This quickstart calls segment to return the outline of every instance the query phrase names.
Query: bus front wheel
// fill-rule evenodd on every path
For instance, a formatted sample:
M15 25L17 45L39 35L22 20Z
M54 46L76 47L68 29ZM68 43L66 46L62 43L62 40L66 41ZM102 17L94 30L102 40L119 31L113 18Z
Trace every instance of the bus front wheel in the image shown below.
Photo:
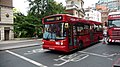
M108 42L107 46L108 45L111 45L112 43L113 42Z

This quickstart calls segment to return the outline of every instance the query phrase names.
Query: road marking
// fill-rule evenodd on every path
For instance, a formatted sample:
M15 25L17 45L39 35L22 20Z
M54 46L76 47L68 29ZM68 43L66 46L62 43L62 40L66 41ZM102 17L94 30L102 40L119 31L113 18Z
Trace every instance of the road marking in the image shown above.
M61 57L57 59L53 59L56 61L64 61L58 64L54 64L54 66L61 66L69 62L77 62L82 60L88 57L90 55L84 54L78 55L80 54L74 53L76 54L66 55Z
M30 59L18 54L8 50L6 50L6 52L11 54L22 59L27 61L37 66L42 67L48 67L44 65L35 61Z
M108 58L111 57L118 55L120 55L116 53L112 54L107 54L103 53L103 55L98 54L94 53L87 52L81 51L78 52L83 53L96 56Z
M78 52L83 53L96 56L103 57L110 57L108 56L102 55L93 53L81 51Z
M45 50L42 48L38 48L40 49L36 49L30 50L24 53L24 55L28 55L35 54L47 51L49 50Z

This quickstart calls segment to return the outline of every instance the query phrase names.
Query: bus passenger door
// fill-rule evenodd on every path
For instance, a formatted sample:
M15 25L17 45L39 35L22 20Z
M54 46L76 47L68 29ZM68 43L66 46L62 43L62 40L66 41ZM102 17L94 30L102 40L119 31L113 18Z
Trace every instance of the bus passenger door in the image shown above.
M77 46L77 27L75 26L73 26L73 43L75 49Z
M91 43L94 43L94 30L93 26L90 26L90 37Z
M73 25L71 24L69 28L68 36L69 38L69 47L68 45L69 49L70 50L74 49L74 42L73 29Z

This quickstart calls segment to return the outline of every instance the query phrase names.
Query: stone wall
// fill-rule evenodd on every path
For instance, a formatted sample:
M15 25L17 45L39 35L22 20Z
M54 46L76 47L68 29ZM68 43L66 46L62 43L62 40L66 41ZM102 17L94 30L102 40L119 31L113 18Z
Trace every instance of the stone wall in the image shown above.
M7 6L13 7L11 6L13 6L12 3L13 3L12 0L0 0L0 5Z
M1 14L0 27L0 38L1 36L0 40L5 40L5 28L9 28L9 35L8 33L9 37L8 36L9 40L10 40L14 39L13 26L13 13L12 0L0 0L0 14L1 12L0 16Z
M5 7L1 7L1 22L4 23L8 23L13 24L13 12L12 8ZM8 18L7 16L8 14Z
M9 40L15 39L14 38L13 26L11 25L0 25L1 39L0 37L1 40L5 40L5 36L4 38L5 33L4 28L6 27L10 27L9 34Z

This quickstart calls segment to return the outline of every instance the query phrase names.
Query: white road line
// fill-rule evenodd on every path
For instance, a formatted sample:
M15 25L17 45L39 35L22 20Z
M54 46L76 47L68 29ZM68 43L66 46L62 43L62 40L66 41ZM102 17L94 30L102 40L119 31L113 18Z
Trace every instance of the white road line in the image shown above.
M102 55L93 53L81 51L78 52L83 53L96 56L103 57L110 57L108 56Z
M8 50L5 51L15 56L27 61L37 66L44 67L48 67L44 65L35 61L30 59L18 54Z
M77 62L82 60L88 57L90 55L88 55L84 56L85 54L82 54L71 60L72 61ZM80 58L80 59L78 58L82 56L83 56L85 57ZM76 60L77 59L79 60Z
M90 55L84 54L79 55L75 53L76 54L68 55L67 57L67 55L57 59L53 59L56 61L63 61L63 62L58 64L54 64L54 66L61 66L67 63L72 62L77 62L82 60L88 57ZM83 57L82 58L82 56L83 56Z

